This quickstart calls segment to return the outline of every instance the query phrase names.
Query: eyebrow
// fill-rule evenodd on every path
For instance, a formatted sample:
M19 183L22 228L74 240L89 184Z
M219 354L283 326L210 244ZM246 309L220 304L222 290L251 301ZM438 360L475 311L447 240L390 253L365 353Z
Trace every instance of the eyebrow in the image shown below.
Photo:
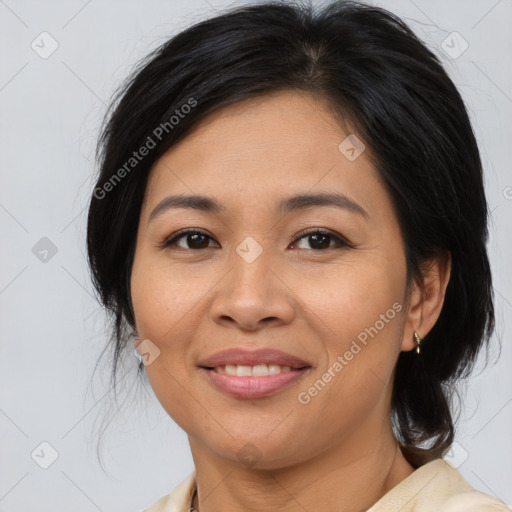
M282 200L277 204L276 213L283 214L314 207L335 207L347 210L368 219L369 215L362 206L344 194L332 193L323 193L311 194L305 193L295 195ZM165 198L154 208L149 217L148 224L151 220L169 210L182 208L187 209L193 209L206 212L217 213L225 212L228 209L211 197L200 195L172 195Z

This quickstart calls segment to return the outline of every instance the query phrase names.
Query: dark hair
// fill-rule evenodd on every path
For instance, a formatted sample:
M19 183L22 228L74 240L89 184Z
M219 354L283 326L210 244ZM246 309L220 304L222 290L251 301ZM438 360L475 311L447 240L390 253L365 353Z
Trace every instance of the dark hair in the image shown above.
M98 144L97 157L100 170L88 212L87 247L93 282L102 303L111 317L111 338L114 355L112 375L115 390L117 364L134 330L134 316L130 295L130 278L141 206L150 170L159 157L194 128L207 114L240 101L285 89L311 93L327 100L332 109L366 145L370 158L390 193L402 231L409 276L421 281L421 264L440 252L451 253L452 271L440 317L423 342L419 357L414 351L400 353L396 368L392 401L393 425L397 438L416 464L440 457L455 439L451 405L457 380L469 376L481 346L488 344L494 328L493 288L486 247L488 209L484 192L481 162L477 144L463 100L435 54L397 16L381 8L353 1L336 1L319 8L296 2L266 2L240 7L194 25L165 42L138 65L113 99ZM135 159L133 153L152 141L152 147L143 158Z

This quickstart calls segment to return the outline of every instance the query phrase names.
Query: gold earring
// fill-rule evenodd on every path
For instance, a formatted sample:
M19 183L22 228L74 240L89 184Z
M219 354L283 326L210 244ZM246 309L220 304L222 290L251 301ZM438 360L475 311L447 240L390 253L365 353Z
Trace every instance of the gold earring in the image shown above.
M416 351L419 355L420 351L420 344L422 340L422 339L415 330L414 334L414 338L416 345Z

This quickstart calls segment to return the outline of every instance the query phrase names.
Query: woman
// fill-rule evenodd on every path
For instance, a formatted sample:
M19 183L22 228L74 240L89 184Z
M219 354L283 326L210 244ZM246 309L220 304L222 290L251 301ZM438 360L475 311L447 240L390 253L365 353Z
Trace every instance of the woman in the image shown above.
M458 379L469 374L479 350L488 343L494 327L492 284L486 247L487 209L478 148L462 98L438 61L404 23L386 10L354 2L335 2L321 10L274 1L236 9L183 31L152 53L121 90L111 110L100 141L100 172L90 205L87 243L92 275L103 304L114 315L114 376L120 354L135 347L143 360L139 363L162 407L187 434L196 470L147 512L244 510L249 511L408 511L437 512L509 510L503 502L471 488L456 469L442 458L454 441L454 425L449 405Z

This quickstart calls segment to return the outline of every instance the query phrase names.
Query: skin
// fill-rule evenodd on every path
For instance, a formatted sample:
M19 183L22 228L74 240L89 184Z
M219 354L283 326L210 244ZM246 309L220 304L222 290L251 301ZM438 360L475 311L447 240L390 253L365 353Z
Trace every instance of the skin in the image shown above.
M401 452L391 430L391 397L394 369L400 351L414 350L413 331L425 336L439 316L449 275L449 258L432 260L422 287L407 278L402 236L389 194L369 161L367 149L354 161L347 160L337 147L348 136L324 101L310 94L287 91L245 101L209 115L189 135L160 158L151 172L141 213L131 280L131 290L138 336L155 344L161 353L145 369L156 396L169 415L188 435L196 470L199 497L192 505L201 512L230 510L294 512L298 510L336 512L365 510L415 470ZM199 359L231 347L258 348L271 346L308 360L312 368L297 382L270 397L247 400L231 397L213 387L198 368ZM371 326L397 302L403 307L332 379L306 406L298 401L298 394L312 386L365 329ZM369 217L331 206L318 206L282 215L273 211L278 201L295 193L341 192L363 207ZM222 214L182 208L167 211L148 222L150 213L169 194L199 194L211 196L227 208ZM250 264L238 255L236 247L249 235L261 245L262 254ZM321 227L348 240L354 247L337 247L335 238L296 237L301 230ZM211 237L194 241L185 235L173 246L162 248L158 245L183 228L198 228ZM255 465L246 464L237 456L248 442L256 447L259 459Z

